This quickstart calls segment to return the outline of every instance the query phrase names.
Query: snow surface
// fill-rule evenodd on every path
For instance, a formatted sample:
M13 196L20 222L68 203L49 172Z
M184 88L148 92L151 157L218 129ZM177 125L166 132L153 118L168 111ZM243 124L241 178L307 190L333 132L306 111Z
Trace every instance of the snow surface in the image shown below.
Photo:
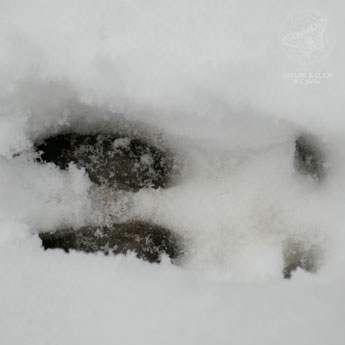
M345 301L343 294L345 283L344 183L345 165L344 69L343 18L344 4L340 1L252 1L246 0L132 1L42 1L0 0L0 344L200 344L340 344L344 343ZM142 190L137 193L122 193L106 205L102 201L102 191L93 186L83 170L71 165L64 173L52 164L41 165L35 162L34 141L67 128L83 132L100 130L133 133L170 149L176 156L181 174L174 187L163 190ZM180 266L173 266L167 258L159 265L142 262L132 255L116 257L42 250L38 232L64 226L77 226L132 218L147 220L164 226L184 236L188 244L185 260ZM297 66L281 51L279 34L283 20L290 12L303 8L320 10L334 23L338 39L333 55L319 65ZM325 147L330 168L326 179L321 185L297 172L293 168L294 138L302 131L311 131L320 137ZM283 280L283 242L290 239L319 248L321 257L320 269L315 275L298 269L289 280ZM283 78L283 72L332 72L332 78L318 85L298 86Z

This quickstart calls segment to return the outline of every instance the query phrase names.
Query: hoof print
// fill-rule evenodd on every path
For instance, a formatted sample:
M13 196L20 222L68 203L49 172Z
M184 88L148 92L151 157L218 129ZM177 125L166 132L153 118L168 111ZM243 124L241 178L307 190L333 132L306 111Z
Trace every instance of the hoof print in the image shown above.
M294 163L296 170L305 175L311 176L313 179L320 180L324 178L326 174L326 166L327 166L324 152L322 151L321 146L320 140L314 136L309 134L305 134L298 137L295 142L295 148Z
M155 262L159 263L161 259L161 255L167 255L174 263L182 254L182 239L176 234L162 227L144 222L129 222L127 223L115 224L111 227L98 227L88 226L75 230L71 228L58 230L53 233L45 232L40 235L44 249L49 249L60 248L67 252L72 249L89 253L102 252L106 254L112 253L115 254L125 254L128 252L134 252L137 257L152 263Z
M283 247L284 267L283 272L284 278L289 279L291 278L293 272L299 268L303 269L308 272L316 273L318 269L320 256L320 250L315 246L307 246L302 243L297 241L289 240L284 243Z
M162 187L166 187L169 183L173 167L173 161L170 155L166 152L150 145L139 139L132 139L128 137L116 137L104 134L86 135L74 133L66 133L57 135L46 139L42 142L36 145L36 150L41 154L40 161L54 163L62 169L66 169L71 162L75 163L79 168L84 168L88 175L91 181L97 184L104 184L116 187L118 189L130 191L136 191L146 187L157 188Z

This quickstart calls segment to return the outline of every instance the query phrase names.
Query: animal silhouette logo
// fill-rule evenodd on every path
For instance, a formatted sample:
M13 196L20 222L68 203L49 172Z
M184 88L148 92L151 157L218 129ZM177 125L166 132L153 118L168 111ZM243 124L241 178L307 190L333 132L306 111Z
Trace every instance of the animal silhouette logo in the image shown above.
M329 56L333 49L335 41L334 31L330 22L325 16L318 12L314 11L302 11L290 16L285 20L283 29L281 42L284 52L292 59L297 62L302 64L319 62Z

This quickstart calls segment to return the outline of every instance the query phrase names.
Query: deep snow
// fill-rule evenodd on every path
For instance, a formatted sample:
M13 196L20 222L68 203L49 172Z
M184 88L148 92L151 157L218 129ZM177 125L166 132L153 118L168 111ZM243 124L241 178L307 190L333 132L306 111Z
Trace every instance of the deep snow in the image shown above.
M341 43L343 2L334 0L325 4L320 1L188 1L37 1L0 1L0 344L17 344L222 344L341 344L344 338L345 302L343 297L345 253L344 218L345 128L344 111L344 47ZM121 193L106 204L102 201L102 191L93 186L83 170L72 165L65 172L50 164L37 164L33 145L36 141L67 128L84 133L97 130L130 133L146 138L156 145L167 147L176 155L180 176L172 188ZM180 266L173 266L167 258L159 265L142 262L131 255L118 257L42 250L38 232L67 225L77 227L92 223L126 220L133 218L150 221L169 228L187 239L188 247L185 259ZM302 8L319 9L333 23L338 38L333 52L323 63L306 66L295 64L281 51L279 34L284 19L290 12ZM293 162L295 136L305 131L312 131L323 143L329 165L327 178L320 184L294 170ZM315 275L298 269L289 281L283 279L283 244L292 239L320 250L320 268ZM284 77L284 72L332 72L332 78L322 81L320 85L295 85Z

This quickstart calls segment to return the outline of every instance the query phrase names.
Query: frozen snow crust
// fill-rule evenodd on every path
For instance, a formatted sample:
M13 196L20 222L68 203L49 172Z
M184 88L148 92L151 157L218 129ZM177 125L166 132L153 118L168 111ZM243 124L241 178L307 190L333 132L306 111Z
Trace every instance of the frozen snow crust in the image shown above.
M310 67L313 71L324 70L334 73L334 78L315 88L301 88L282 80L282 73L299 69L282 56L275 37L283 17L301 3L266 2L260 5L245 1L137 2L89 1L2 1L0 15L0 227L0 344L161 344L338 344L342 343L345 306L343 295L345 254L344 217L345 188L343 90L343 48L339 43L335 53L323 64ZM153 145L173 152L179 174L168 188L145 188L113 194L92 183L84 169L72 163L63 171L52 163L40 164L34 143L67 130L82 133L120 133L148 141ZM150 264L136 258L134 254L109 256L71 251L68 255L61 250L43 250L38 233L63 227L79 228L88 225L126 222L131 219L156 224L186 238L187 250L181 263L174 265L164 256L160 264ZM295 140L300 134L309 132L316 136L327 159L326 174L319 180L297 170L294 162ZM287 247L318 262L316 273L298 269L287 279L283 278L284 262L290 255ZM341 3L334 1L326 8L319 4L341 32ZM314 1L306 7L319 5Z

